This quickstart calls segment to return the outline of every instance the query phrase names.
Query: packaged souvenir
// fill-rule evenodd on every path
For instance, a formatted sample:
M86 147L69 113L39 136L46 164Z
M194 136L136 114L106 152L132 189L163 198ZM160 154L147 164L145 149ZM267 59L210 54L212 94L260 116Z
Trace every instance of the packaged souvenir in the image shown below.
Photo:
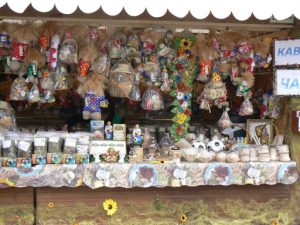
M161 80L160 75L160 67L158 59L156 55L152 54L147 56L146 61L144 65L144 69L146 77L145 76L146 84L149 86L153 86L153 85L157 87L160 86L161 82L159 81Z
M104 121L102 120L92 120L90 121L90 125L91 133L92 133L94 138L99 139L104 139Z
M14 41L13 43L12 56L12 60L21 61L23 61L25 56L25 54L29 44L27 41Z
M131 91L129 95L129 99L133 101L141 101L141 95L139 87L139 75L137 72L134 76L134 81L133 79L132 87Z
M170 82L168 71L166 67L163 68L165 69L163 69L161 74L162 84L160 88L163 92L169 92L171 88L171 80Z
M200 60L199 64L200 68L199 75L198 73L197 80L205 83L207 83L209 81L210 75L212 71L213 65L213 61L211 60Z
M5 157L12 158L16 158L17 156L17 149L16 145L14 141L9 139L6 139L2 141L2 156Z
M60 62L68 64L76 64L78 60L77 59L77 53L78 49L77 42L73 37L72 39L72 33L70 32L65 32L65 36L64 39L60 45L59 54L59 58Z
M45 165L46 163L46 154L32 154L32 158L31 159L32 165Z
M61 159L61 163L63 164L67 164L74 165L76 162L76 154L62 154Z
M134 33L133 33L128 36L127 43L124 48L127 60L135 65L139 64L142 62L140 50L140 39L138 35Z
M142 100L141 107L146 110L151 111L155 111L160 110L164 108L164 103L162 97L158 88L150 87L148 88L147 88L143 95Z
M60 164L62 161L62 154L60 153L47 153L47 164Z
M40 94L38 86L38 80L35 80L33 85L31 89L28 94L28 102L31 103L35 103L40 101Z
M244 116L249 116L253 114L253 106L251 102L247 97L242 103L240 107L239 114L239 115Z
M109 69L110 65L110 61L108 55L103 53L100 53L95 60L91 67L91 70L97 72L95 73L105 74L107 77Z
M134 79L134 72L130 64L124 59L119 60L110 71L108 84L108 88L109 94L113 97L117 97L128 98L132 87L132 83Z
M32 140L25 139L23 140L19 140L17 146L17 152L18 158L31 158L33 144Z
M3 131L12 131L16 129L16 125L15 118L14 110L9 103L8 103L4 101L0 101L0 130Z
M65 140L64 144L63 153L68 154L75 154L76 152L77 138L70 137L66 137Z
M109 51L109 57L113 60L119 59L123 57L124 57L125 51L124 52L124 47L127 41L127 38L125 34L121 31L115 33L112 40L110 44Z
M10 53L10 39L8 33L6 31L2 31L4 32L0 33L0 56L8 56Z
M68 77L68 73L66 67L62 65L58 65L60 66L57 66L54 77L54 90L67 90L69 87L69 83L68 85L69 80Z
M27 70L27 81L33 83L35 78L40 77L41 77L42 74L41 73L39 70L44 66L46 62L45 58L37 49L33 48L28 48L26 55L24 59L24 65L26 66Z
M159 143L159 145L161 148L162 152L164 156L168 156L169 154L169 152L172 145L173 147L173 141L172 141L169 133L164 133Z
M232 123L228 114L229 108L226 108L226 109L222 114L218 122L219 127L223 128L227 128L231 127Z
M47 151L47 149L48 141L46 137L41 137L35 136L33 142L34 140L34 154L41 154L46 155Z
M48 142L48 153L60 153L62 150L63 143L64 139L60 136L52 135L53 136L49 137Z
M60 43L60 38L58 34L54 34L51 39L51 42L49 51L49 55L48 62L50 66L51 69L55 69L57 65L58 55L58 47Z
M28 92L29 91L28 88L27 83L24 78L20 75L19 76L19 77L15 79L11 87L10 98L11 101L22 101L27 100Z
M47 76L45 76L40 79L41 92L40 93L41 103L51 103L55 102L54 91L54 81L51 75Z
M126 139L126 124L113 124L113 140L116 141L125 141Z
M77 139L76 152L79 154L88 154L89 151L90 139L91 134L89 133L76 133Z

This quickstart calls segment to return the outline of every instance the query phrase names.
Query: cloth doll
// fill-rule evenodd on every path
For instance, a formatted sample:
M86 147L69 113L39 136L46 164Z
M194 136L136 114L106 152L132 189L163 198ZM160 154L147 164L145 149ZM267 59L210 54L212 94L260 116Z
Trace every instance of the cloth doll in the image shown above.
M108 101L105 97L104 92L104 83L105 77L103 74L99 74L94 72L90 78L84 83L81 90L84 97L83 118L84 120L90 119L97 120L101 120L101 108L107 108L108 106Z

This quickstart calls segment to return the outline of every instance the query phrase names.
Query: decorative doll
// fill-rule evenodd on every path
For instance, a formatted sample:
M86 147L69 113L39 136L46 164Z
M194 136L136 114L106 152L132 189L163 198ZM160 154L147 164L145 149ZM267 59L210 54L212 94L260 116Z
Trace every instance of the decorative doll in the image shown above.
M82 85L81 91L80 95L84 96L84 100L83 117L86 120L92 118L90 119L97 120L101 120L101 108L107 108L108 106L108 101L105 97L104 92L104 85L105 77L103 74L99 74L94 72L90 78Z
M132 141L133 144L136 145L141 145L142 143L142 131L139 125L137 124L136 124L133 130L132 137L133 140Z
M132 89L132 83L134 79L134 72L131 66L126 59L120 59L122 60L118 61L110 71L108 84L108 88L109 94L113 97L115 97L128 98Z
M105 133L105 139L108 140L112 140L113 138L113 127L110 121L108 121L106 126L105 127L104 131Z
M77 59L77 53L78 49L77 42L73 37L72 39L72 33L70 32L65 32L65 35L63 40L61 44L60 43L59 57L59 61L66 64L76 64L78 60Z
M41 72L39 71L45 64L45 58L42 54L41 52L34 48L28 48L26 55L24 59L24 65L26 66L27 70L27 76L28 74L27 81L28 81L33 83L35 79L42 76Z
M163 69L161 74L162 80L162 84L160 88L163 92L169 92L171 87L171 80L170 82L168 71L166 67L163 68L165 69Z
M237 84L237 90L236 95L240 97L249 98L251 98L252 94L251 92L251 88L254 84L254 77L253 73L249 72L242 73L242 76L240 77L235 78L235 80L233 80L233 84Z
M63 65L58 65L56 68L55 72L54 81L55 81L54 88L56 90L67 90L68 88L68 75L66 67Z
M141 43L140 38L137 34L133 32L133 33L128 36L127 45L126 43L125 49L126 57L130 63L131 62L133 65L137 65L141 63L142 63L141 55L140 50L141 46L140 45Z
M160 67L158 59L156 55L152 54L153 55L149 55L146 59L146 63L145 61L144 67L146 78L146 84L149 86L154 86L158 87L161 85L160 80L160 76L159 78L160 72Z
M124 52L125 54L124 47L125 43L126 45L127 39L127 38L124 32L120 31L118 33L117 31L114 35L109 48L109 56L113 62L114 63L119 59L123 57L124 57Z
M202 93L198 98L197 100L200 105L200 109L205 109L210 111L211 106L216 106L220 108L228 106L227 96L227 92L226 88L225 83L223 83L221 78L218 72L214 72L211 81L205 85L204 89Z
M48 73L44 71L43 76L40 80L41 91L40 94L41 95L40 102L43 103L51 103L55 102L54 91L54 81L51 73Z
M24 68L21 66L23 65L23 61L25 57L27 50L28 46L32 46L33 42L37 41L38 35L38 30L35 24L31 23L27 22L29 23L17 24L10 24L10 32L12 43L12 51L11 56L12 56L11 60L9 64L10 69L13 73L17 73Z

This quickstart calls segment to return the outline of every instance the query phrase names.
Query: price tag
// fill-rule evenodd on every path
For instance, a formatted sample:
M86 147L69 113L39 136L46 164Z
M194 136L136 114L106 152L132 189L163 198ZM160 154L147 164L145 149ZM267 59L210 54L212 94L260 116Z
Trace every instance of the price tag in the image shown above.
M30 143L25 141L20 141L18 145L18 148L24 151L28 151L30 146Z
M65 146L72 147L74 147L75 149L76 145L77 139L71 138L66 138L65 141Z
M34 138L34 145L37 146L42 147L46 146L46 139L44 138Z
M59 141L59 137L50 137L49 140L49 142L54 143L58 143Z
M3 148L10 148L11 146L12 141L10 140L3 140L2 145Z

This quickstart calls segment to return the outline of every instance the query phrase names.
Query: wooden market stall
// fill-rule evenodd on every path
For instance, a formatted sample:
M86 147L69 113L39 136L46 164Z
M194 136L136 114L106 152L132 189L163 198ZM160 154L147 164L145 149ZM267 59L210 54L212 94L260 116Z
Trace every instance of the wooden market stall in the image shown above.
M80 224L126 224L130 225L151 224L160 225L187 224L196 225L281 224L300 225L300 184L298 180L300 157L299 149L300 141L297 127L292 130L292 125L298 122L294 112L300 110L300 102L297 97L280 97L280 117L273 121L275 135L284 135L284 142L289 145L291 161L253 162L190 162L182 161L171 162L160 160L137 163L95 163L72 165L37 165L30 168L0 168L0 224L45 224L49 225ZM188 30L197 35L207 36L214 32L224 38L224 33L236 32L240 35L247 33L249 42L259 42L267 38L274 40L298 39L299 35L300 16L296 9L299 4L296 0L288 3L264 1L254 6L244 7L243 3L214 1L203 3L191 0L183 2L177 1L114 1L28 0L21 2L15 0L0 0L0 17L3 23L11 24L35 21L40 27L48 21L56 22L56 27L96 27L100 30L111 28L133 28L142 31L147 27L164 33L170 29L178 33ZM15 109L17 125L20 131L44 130L48 131L60 129L69 116L74 115L74 108L62 107L38 107L18 102L10 102ZM147 112L139 107L139 103L112 98L110 103L119 104L130 135L136 123L149 128L152 135L160 139L165 132L171 132L173 114L170 107L158 112ZM192 98L190 108L192 113L189 132L194 132L205 124L212 133L223 111L217 107L208 107L209 111L198 107L197 98ZM253 96L260 96L259 100L263 101L262 95L272 89L275 78L272 66L274 59L273 42L270 51L273 61L267 66L257 66L252 72L256 82L252 88ZM231 119L243 123L248 119L260 119L261 103L254 106L255 115L238 116L243 98L236 96L237 87L229 77L223 80L227 88L229 104L232 109L237 108L236 114L230 112ZM17 78L19 74L7 70L6 66L0 66L1 76L0 90L11 91L7 84ZM103 208L103 202L112 198L117 204L117 211L110 217ZM206 85L198 81L192 94L200 96ZM220 165L220 176L225 175L225 179L212 181L210 177ZM82 122L71 131L80 131L89 129L86 123ZM146 181L138 178L138 172L145 170ZM171 105L174 98L166 95L163 101ZM143 93L147 87L140 84ZM7 93L1 100L9 98ZM71 31L80 33L79 29Z

